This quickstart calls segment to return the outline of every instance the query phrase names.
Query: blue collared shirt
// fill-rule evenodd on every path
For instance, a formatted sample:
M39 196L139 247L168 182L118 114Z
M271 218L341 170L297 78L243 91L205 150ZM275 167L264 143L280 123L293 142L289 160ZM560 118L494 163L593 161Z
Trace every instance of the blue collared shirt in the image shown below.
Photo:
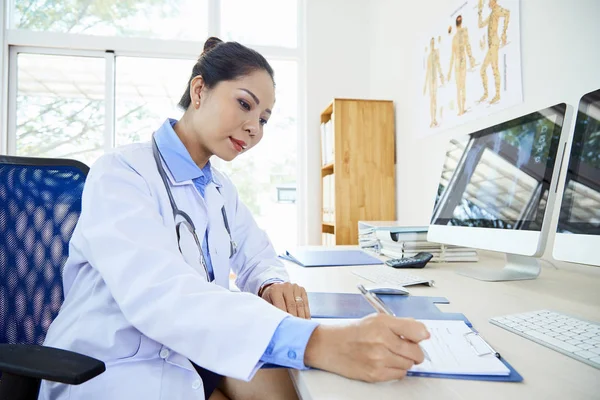
M155 138L159 150L171 174L176 182L192 180L199 193L204 197L206 186L212 182L216 185L221 186L212 176L210 161L201 169L195 164L186 148L172 128L178 121L173 119L167 119L155 134ZM283 319L275 332L260 361L297 369L307 369L304 363L304 353L309 339L318 323L314 321L305 320L291 316ZM214 278L214 272L207 243L209 231L208 226L202 244L202 250L210 276ZM273 283L279 280L269 279L263 283L263 287L266 283Z

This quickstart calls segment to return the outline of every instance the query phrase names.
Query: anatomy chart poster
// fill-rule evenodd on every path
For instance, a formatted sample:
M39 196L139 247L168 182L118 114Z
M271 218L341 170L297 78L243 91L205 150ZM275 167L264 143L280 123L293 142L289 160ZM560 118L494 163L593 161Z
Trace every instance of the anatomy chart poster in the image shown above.
M419 95L420 120L419 131L421 135L431 134L466 122L486 116L503 109L522 103L519 0L464 0L452 9L447 19L438 24L428 37L423 38L420 51L422 55L421 66L421 91Z

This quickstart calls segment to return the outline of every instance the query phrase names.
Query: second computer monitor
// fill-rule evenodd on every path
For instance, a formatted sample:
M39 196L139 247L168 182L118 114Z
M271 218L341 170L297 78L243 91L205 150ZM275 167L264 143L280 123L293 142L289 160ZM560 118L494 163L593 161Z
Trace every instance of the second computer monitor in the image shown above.
M553 252L554 258L561 260L600 266L600 89L583 96L580 102L573 136L558 223Z
M463 274L487 281L530 279L536 278L540 270L536 259L529 257L542 255L549 229L552 206L555 200L555 187L558 174L555 170L556 160L563 156L559 144L567 107L563 104L558 104L473 133L463 138L451 140L446 158L428 234L428 241L465 246L507 253L507 265L501 270L478 268L463 272Z

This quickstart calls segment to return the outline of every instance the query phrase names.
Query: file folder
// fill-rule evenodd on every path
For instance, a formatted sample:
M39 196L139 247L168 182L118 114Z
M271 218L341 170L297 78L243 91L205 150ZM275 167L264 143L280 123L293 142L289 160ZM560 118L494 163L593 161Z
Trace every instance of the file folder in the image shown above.
M376 257L372 256L361 250L315 250L298 248L292 251L287 251L279 257L295 263L304 267L346 266L383 264L383 261Z
M342 293L308 292L307 295L310 307L312 317L317 318L361 318L377 311L365 300L363 296L357 293ZM469 325L469 321L463 314L442 312L435 304L449 304L448 299L441 297L411 296L385 295L377 295L390 309L397 317L409 317L417 319L446 320L462 320Z

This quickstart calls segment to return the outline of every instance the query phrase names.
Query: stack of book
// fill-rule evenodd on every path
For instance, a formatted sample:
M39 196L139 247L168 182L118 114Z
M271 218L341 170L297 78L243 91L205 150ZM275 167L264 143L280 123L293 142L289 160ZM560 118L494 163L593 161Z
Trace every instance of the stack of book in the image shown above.
M331 174L324 177L323 176L322 197L323 195L322 204L322 222L328 222L335 223L335 174Z
M330 164L334 162L335 147L334 132L334 114L332 113L330 119L326 122L321 123L321 139L322 161L322 165Z
M335 240L335 235L328 233L322 233L322 245L325 246L334 246L336 245Z
M413 227L401 226L397 221L359 221L358 226L358 238L359 246L363 249L368 250L393 258L402 258L411 257L420 252L427 252L433 255L431 262L463 262L478 261L478 255L476 250L472 248L435 243L427 241L427 226L419 226Z
M426 240L427 231L427 227L413 227L403 226L395 221L358 221L358 240L359 246L363 249L372 251L382 255L383 245L388 249L396 248L398 244L393 238L400 233L404 233L404 240Z

